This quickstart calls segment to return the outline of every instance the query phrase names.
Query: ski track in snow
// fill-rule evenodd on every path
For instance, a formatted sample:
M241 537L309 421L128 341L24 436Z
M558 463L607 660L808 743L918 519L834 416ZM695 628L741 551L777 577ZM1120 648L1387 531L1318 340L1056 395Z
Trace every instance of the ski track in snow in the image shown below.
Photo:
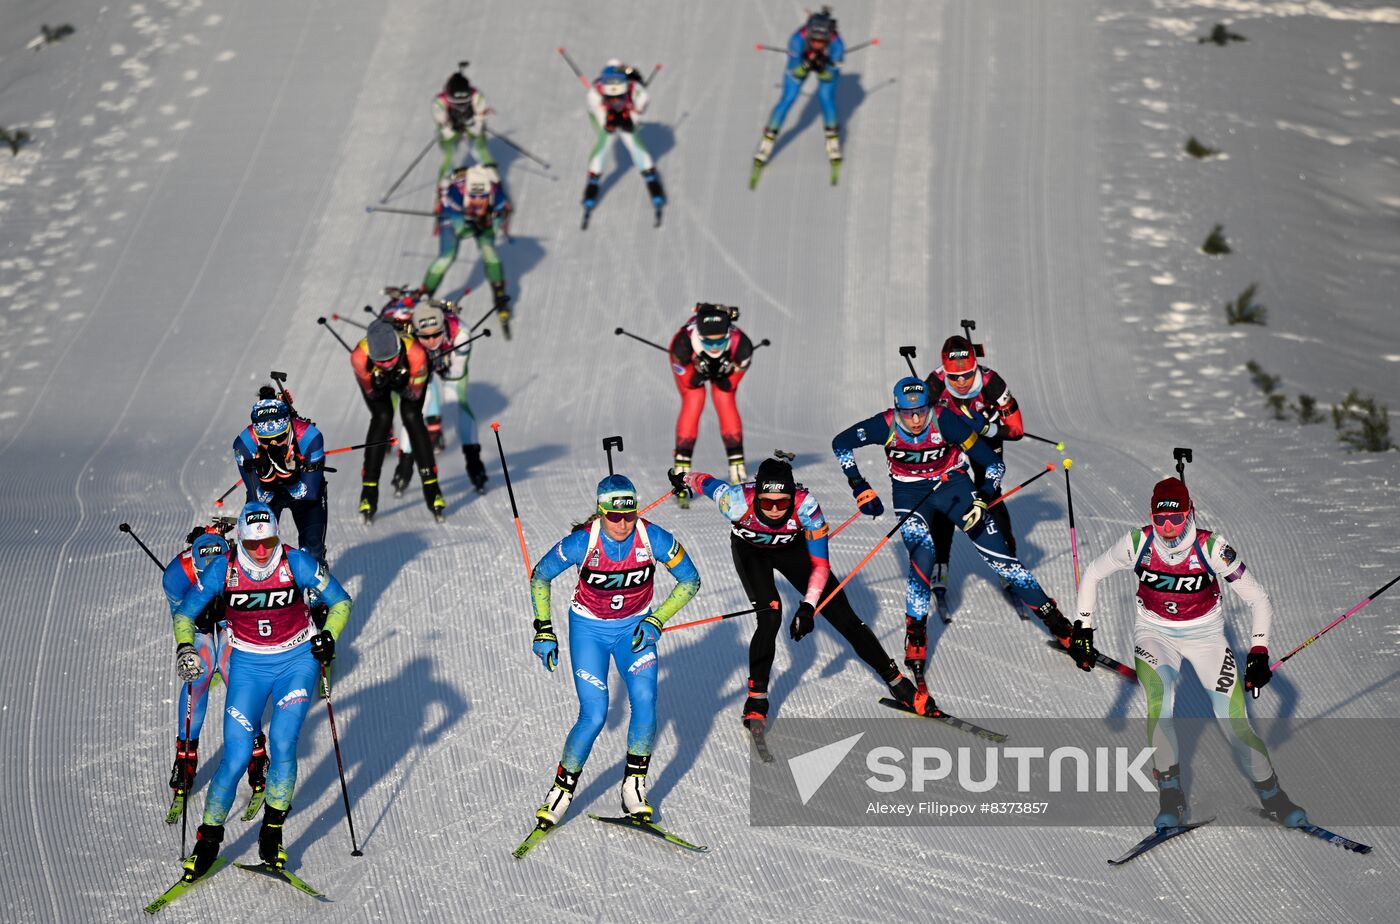
M799 453L798 472L837 523L854 509L829 447L830 434L885 406L907 342L925 375L960 318L971 317L1037 432L1066 439L1073 457L1081 561L1140 521L1143 498L1179 444L1196 448L1189 477L1207 525L1219 525L1275 600L1274 650L1289 649L1394 574L1398 455L1348 455L1330 425L1272 421L1243 367L1251 357L1324 408L1354 386L1396 407L1395 227L1400 78L1391 54L1397 7L1319 2L843 3L837 12L849 44L877 34L882 45L851 55L840 85L845 169L832 189L811 87L798 99L757 192L744 183L782 64L752 42L784 43L801 7L679 6L659 20L621 1L590 17L565 0L467 10L436 0L414 8L160 0L71 13L77 34L40 52L0 49L4 121L35 136L16 158L0 149L0 582L9 615L0 621L0 843L11 864L0 894L2 920L129 920L176 876L176 833L162 823L177 689L157 575L115 524L126 519L163 559L236 475L227 450L261 378L276 367L334 447L362 440L366 418L339 347L314 319L379 301L381 285L416 281L437 250L425 219L363 213L429 137L427 109L443 63L468 58L501 130L554 165L548 172L493 141L517 214L503 256L517 311L514 342L492 337L474 351L471 388L492 481L486 497L471 495L455 445L439 458L450 521L433 527L415 485L368 529L354 521L356 459L337 457L328 540L333 567L357 600L337 661L336 711L363 858L351 860L326 720L313 708L302 737L298 796L287 836L293 864L336 902L316 912L335 920L818 918L836 920L1216 920L1221 907L1268 907L1278 920L1389 920L1399 879L1384 827L1343 831L1378 847L1363 859L1284 831L1215 825L1117 871L1102 864L1139 836L1132 828L761 828L748 824L749 745L738 725L750 625L740 619L665 636L653 794L664 824L713 848L699 858L584 818L614 811L627 717L620 682L569 820L524 862L507 855L527 832L576 706L567 664L548 676L529 655L529 596L488 421L499 418L532 561L589 509L605 434L624 434L622 462L648 500L665 491L676 400L663 360L613 327L665 342L697 299L738 303L760 351L740 393L752 465L776 446ZM942 704L971 719L1081 713L1138 721L1139 695L1107 674L1079 675L1020 623L960 538L953 548L954 625L931 629L931 683ZM1394 601L1383 597L1281 670L1256 712L1382 718L1396 713ZM643 131L672 197L661 230L625 153L614 151L589 231L576 228L588 130L579 87L552 49L563 43L587 73L611 55L663 65ZM800 644L780 641L773 679L775 772L784 773L782 718L875 716L882 688L832 631L820 630ZM1067 608L1073 582L1058 472L1010 502L1025 561ZM682 620L741 607L722 519L705 503L684 514L667 504L654 517L686 542L706 582ZM230 870L180 901L176 918L306 919L306 898ZM902 646L905 553L893 542L847 589L889 652ZM1099 644L1120 658L1130 651L1129 584L1107 585ZM832 543L838 572L850 569L893 520L855 523ZM490 304L479 258L467 242L442 288L472 287L468 315ZM1221 305L1256 281L1269 325L1227 327ZM433 150L389 204L423 208L432 191ZM1048 445L1008 447L1012 483L1057 457ZM706 410L695 467L723 471L718 426ZM201 790L220 758L217 689L201 747ZM1194 42L1223 17L1249 40L1223 49ZM257 826L231 821L225 853L251 859ZM32 10L0 10L3 35L33 35ZM1219 222L1236 253L1214 260L1197 249ZM1181 153L1191 133L1223 154L1198 162ZM857 459L889 503L879 453ZM469 34L479 22L512 24L487 44Z

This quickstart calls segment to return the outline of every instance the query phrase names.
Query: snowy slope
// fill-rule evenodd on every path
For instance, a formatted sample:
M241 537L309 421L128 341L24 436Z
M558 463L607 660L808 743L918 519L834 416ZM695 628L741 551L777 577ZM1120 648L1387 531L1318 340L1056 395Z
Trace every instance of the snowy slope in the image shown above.
M416 282L437 249L426 220L364 213L428 139L427 101L461 57L498 113L491 124L554 164L548 172L494 144L519 211L503 257L518 309L514 342L493 338L474 353L473 401L483 419L500 419L532 556L589 509L605 434L624 434L623 466L649 498L664 491L676 402L666 369L649 348L611 335L616 325L663 340L697 299L740 303L746 331L770 339L740 391L751 459L782 446L837 519L854 509L826 446L836 430L884 406L904 342L918 344L922 372L960 317L974 317L1035 430L1070 441L1081 554L1094 554L1133 523L1175 444L1196 448L1190 480L1205 518L1224 529L1275 598L1275 649L1294 645L1396 572L1397 455L1347 455L1327 425L1270 421L1242 366L1250 358L1327 404L1354 385L1397 407L1400 318L1389 306L1396 287L1400 8L1375 4L1162 0L1154 2L844 3L836 9L849 43L877 34L883 45L852 55L840 88L848 158L841 186L828 187L815 102L801 101L758 192L744 187L752 148L778 89L779 57L752 51L754 41L780 44L801 17L801 4L363 3L179 0L108 5L22 0L0 7L0 124L25 126L36 140L13 159L0 148L0 832L3 920L128 920L175 877L177 836L161 822L176 693L166 612L149 562L114 526L127 519L163 557L235 476L227 451L259 381L278 368L334 446L361 440L367 420L340 347L315 325L317 315L358 311L384 283ZM450 522L434 528L415 493L385 504L372 530L354 523L354 461L332 477L331 565L357 599L338 662L337 715L364 859L351 859L325 718L309 717L289 843L293 861L336 902L313 913L332 920L655 919L1216 920L1224 907L1289 919L1390 920L1399 889L1391 828L1348 831L1378 848L1364 859L1278 829L1209 827L1154 859L1108 870L1132 829L773 829L748 826L748 751L736 727L748 639L742 619L666 636L653 799L666 819L714 848L695 858L576 819L523 863L509 858L546 786L576 704L566 675L545 675L529 655L528 592L497 463L487 497L471 496L455 450L441 459ZM1141 715L1141 700L1104 674L1079 675L1008 611L959 540L954 551L958 621L938 637L931 680L942 704L968 717ZM587 71L614 55L661 71L644 135L672 195L663 229L652 230L642 182L630 171L611 180L589 231L576 230L588 135L578 84L552 50L563 43ZM1289 664L1256 706L1267 714L1377 718L1397 715L1395 603L1385 597ZM781 716L871 717L880 686L827 628L778 650L773 701ZM303 895L231 871L164 912L178 919L306 920L313 912ZM1026 561L1063 601L1073 593L1059 476L1012 501ZM659 518L696 556L706 587L685 616L724 612L744 602L716 515L667 509ZM885 551L852 582L852 601L891 651L902 641L902 556ZM586 772L576 810L612 811L622 770L624 710L615 707ZM1257 280L1269 326L1226 328L1220 304ZM1099 643L1129 656L1128 587L1114 583ZM838 570L849 570L890 524L856 523L834 543ZM1008 448L1014 481L1058 456L1041 444ZM41 23L73 22L78 34L35 53L22 48ZM433 174L425 162L392 204L427 208ZM1226 16L1249 41L1222 49L1193 41ZM723 467L717 430L706 416L696 467ZM469 244L445 286L484 286ZM1214 261L1195 249L1222 222L1236 253ZM232 823L225 851L251 856L257 828ZM1191 133L1229 155L1200 163L1179 153ZM201 782L217 762L219 731L209 726Z

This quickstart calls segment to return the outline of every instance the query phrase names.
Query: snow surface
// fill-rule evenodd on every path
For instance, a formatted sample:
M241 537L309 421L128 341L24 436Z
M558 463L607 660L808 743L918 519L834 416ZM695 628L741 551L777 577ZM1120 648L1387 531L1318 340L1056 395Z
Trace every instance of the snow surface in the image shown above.
M664 492L676 401L664 362L613 327L664 340L698 299L741 304L745 330L771 340L740 391L752 460L781 445L836 519L853 510L827 444L836 430L884 406L904 342L918 344L922 371L961 317L973 317L1036 431L1069 440L1082 554L1092 555L1133 523L1175 444L1196 449L1189 477L1205 520L1227 533L1274 596L1276 652L1302 640L1396 571L1397 455L1346 454L1329 426L1270 421L1242 366L1251 358L1326 405L1356 386L1397 407L1399 222L1400 7L1369 3L1218 0L840 3L847 41L880 35L882 45L852 55L840 87L847 160L841 186L829 188L815 102L803 97L757 193L744 187L752 148L777 91L780 61L752 43L781 43L802 15L799 3L292 3L173 0L128 3L16 0L0 7L0 123L35 136L15 158L0 149L0 849L0 920L129 920L176 876L176 832L162 824L176 691L167 618L153 569L115 524L126 519L164 557L235 476L227 448L268 369L286 369L298 403L338 446L361 440L367 420L341 351L314 318L356 311L385 283L416 282L437 249L426 220L364 213L429 138L428 101L454 61L467 57L502 131L554 164L547 172L493 141L519 209L503 258L517 303L516 340L482 343L472 364L473 402L483 419L500 419L530 551L537 556L589 507L605 434L626 437L622 466L649 497ZM471 496L455 449L441 459L450 521L433 527L416 493L386 504L372 530L354 523L354 461L332 478L331 563L357 600L340 652L336 706L364 859L351 859L325 718L309 717L288 841L293 863L336 901L316 908L294 891L226 871L163 914L174 920L752 919L881 920L1393 920L1400 879L1391 828L1347 830L1378 849L1363 859L1285 830L1214 825L1121 870L1104 865L1138 835L1127 828L772 829L748 826L748 751L737 725L748 630L741 619L665 637L653 801L678 830L713 846L702 858L580 820L583 810L613 811L625 744L620 696L585 774L574 818L523 863L510 857L546 787L576 705L566 674L546 675L529 655L529 597L497 462L488 496ZM931 683L944 706L968 717L1141 715L1141 699L1108 674L1080 675L1010 613L960 539L955 547L957 623L937 635ZM589 231L576 229L589 135L579 87L552 49L563 43L588 72L615 55L660 72L644 134L672 196L664 228L652 230L641 180L613 175ZM1397 716L1395 600L1384 597L1286 666L1255 709L1293 716ZM779 644L773 696L778 716L873 717L880 686L828 628L798 645ZM1012 501L1024 558L1063 601L1073 593L1059 476ZM687 618L738 608L744 601L714 512L667 509L657 518L687 543L706 581ZM892 652L902 643L902 554L885 551L851 584L852 601ZM1099 643L1128 657L1128 586L1112 585ZM1268 327L1226 327L1221 305L1256 280ZM854 524L833 546L844 573L889 526ZM1014 481L1057 458L1044 444L1008 448ZM431 197L431 156L391 204L423 209ZM77 34L36 52L23 48L42 23L73 22ZM696 467L724 466L713 416L706 416ZM232 822L225 852L250 858L257 826ZM485 288L470 244L447 283ZM1249 39L1224 48L1194 42L1220 20ZM1217 222L1236 252L1213 260L1196 249ZM1226 155L1198 163L1180 152L1191 133ZM213 717L203 746L202 786L219 755ZM1335 782L1392 768L1351 766L1338 754ZM882 490L878 455L860 460Z

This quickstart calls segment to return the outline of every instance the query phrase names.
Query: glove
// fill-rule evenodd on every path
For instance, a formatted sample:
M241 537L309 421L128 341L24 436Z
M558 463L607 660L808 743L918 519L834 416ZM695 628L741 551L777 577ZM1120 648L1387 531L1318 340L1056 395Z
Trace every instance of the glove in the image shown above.
M1096 659L1093 644L1093 627L1084 627L1081 619L1074 622L1070 638L1069 651L1078 667L1082 670L1087 672L1092 671Z
M791 71L791 75L796 79L801 80L805 79L809 71L808 65L804 62Z
M662 623L652 614L648 614L637 626L632 639L632 652L639 652L648 647L654 646L659 638L662 630Z
M973 505L962 517L962 528L965 533L971 533L981 523L988 508L987 502L979 496L974 495Z
M685 473L680 472L674 468L670 468L667 473L669 481L675 494L679 496L688 496L688 485L686 481Z
M550 620L541 620L536 619L533 623L536 633L533 640L532 651L541 661L543 667L550 672L554 671L558 663L558 642Z
M193 644L183 643L177 646L176 657L177 673L181 680L187 683L192 683L200 679L204 672L204 664Z
M1257 699L1259 689L1270 683L1272 672L1269 662L1269 653L1267 647L1254 646L1247 655L1244 677L1246 690L1250 690Z
M303 481L298 481L288 492L289 496L294 500L301 500L306 497L309 489L307 484Z
M809 603L804 601L797 607L790 625L790 636L793 641L799 641L812 631L814 627L814 607Z
M329 666L335 656L335 639L329 630L323 630L311 639L312 656L323 666Z
M864 478L856 477L848 479L854 497L862 513L876 519L884 513L884 507L878 495Z
M696 375L700 380L709 380L715 375L716 361L707 354L701 353L697 353L694 357L693 362Z
M259 502L270 505L274 498L273 493L259 486L256 490L256 498Z

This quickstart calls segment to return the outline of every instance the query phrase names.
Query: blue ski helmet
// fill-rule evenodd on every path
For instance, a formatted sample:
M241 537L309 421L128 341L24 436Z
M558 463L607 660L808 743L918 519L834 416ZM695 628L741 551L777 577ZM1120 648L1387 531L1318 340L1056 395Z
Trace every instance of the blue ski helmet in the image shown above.
M275 399L260 399L252 405L251 420L255 435L260 439L270 439L283 435L291 428L291 413L285 402Z
M639 510L635 486L625 475L612 474L600 481L597 487L597 505L600 512L612 512L635 513Z
M265 503L255 501L245 504L238 518L237 537L240 542L278 537L278 520L271 508Z
M206 531L202 533L193 540L191 547L191 555L197 573L202 573L214 560L227 555L228 545L222 536L216 533Z
M893 388L893 395L896 408L902 410L925 408L929 406L929 396L925 382L913 376L907 376L900 379Z
M625 95L628 88L628 77L620 62L608 64L601 73L597 83L601 86L601 91L604 96L616 97Z

